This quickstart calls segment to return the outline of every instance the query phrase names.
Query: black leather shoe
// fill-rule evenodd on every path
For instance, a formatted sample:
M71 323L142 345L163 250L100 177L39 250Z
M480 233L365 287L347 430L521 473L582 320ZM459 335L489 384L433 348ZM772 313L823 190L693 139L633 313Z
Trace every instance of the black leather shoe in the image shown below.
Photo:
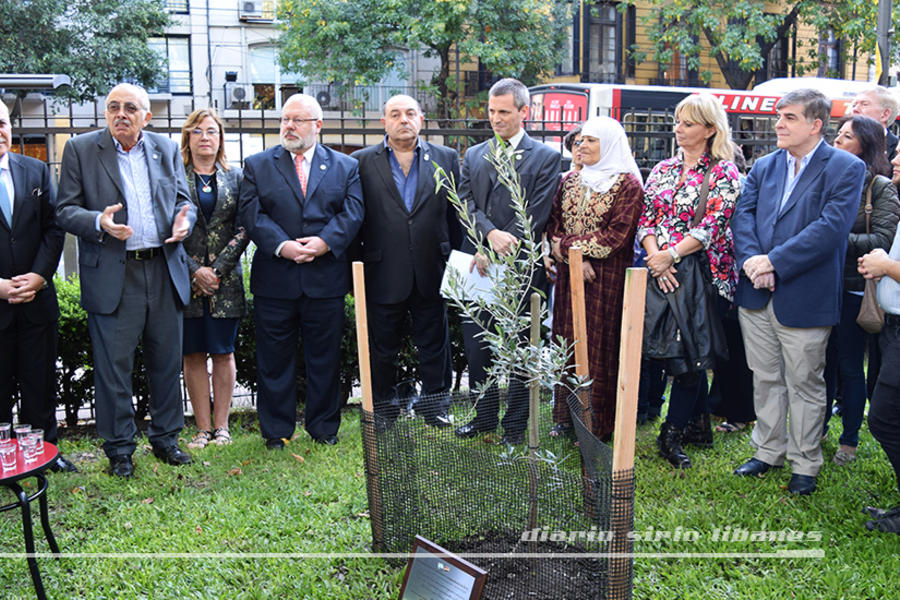
M493 432L497 427L485 428L487 427L480 427L473 421L459 427L455 430L455 434L459 437L464 438L472 438L481 433Z
M773 468L780 468L754 458L752 458L735 469L733 474L740 476L761 476Z
M266 448L270 450L279 450L284 449L285 445L283 438L273 438L271 439L266 439L265 444Z
M114 476L124 478L128 478L133 477L134 469L131 455L117 455L109 457L109 473Z
M160 460L168 464L175 466L185 465L191 463L191 458L188 453L179 448L177 444L173 444L166 447L153 447L153 454Z
M524 441L524 432L510 433L506 432L501 439L501 444L510 445L521 445Z
M56 472L77 472L78 470L73 463L72 463L60 454L55 460L50 463L49 467L51 471Z
M669 461L674 467L682 469L691 468L692 464L682 447L683 431L668 422L664 422L660 429L660 431L657 441L658 451L659 455Z
M869 506L864 507L863 512L876 520L900 515L900 505L887 509L885 509Z
M816 477L812 476L796 474L792 474L790 481L788 485L788 490L792 493L798 495L810 495L816 488Z
M452 421L446 413L442 413L434 416L425 417L424 420L426 424L433 427L442 428L450 427L452 425Z
M328 435L320 437L314 438L314 441L319 444L328 445L336 445L339 441L337 435Z

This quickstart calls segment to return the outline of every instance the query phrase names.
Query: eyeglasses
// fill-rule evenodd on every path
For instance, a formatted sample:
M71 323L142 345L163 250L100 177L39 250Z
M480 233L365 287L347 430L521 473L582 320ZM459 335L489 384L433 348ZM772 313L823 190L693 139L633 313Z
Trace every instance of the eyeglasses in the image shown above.
M219 130L211 128L204 130L198 128L191 130L191 135L202 137L204 134L209 137L217 137L219 134Z
M298 128L302 123L308 122L318 121L320 120L316 118L295 118L283 117L281 120L282 125L286 126L291 123Z
M125 112L131 114L135 114L142 109L139 106L129 102L124 104L124 108ZM121 110L122 106L119 102L110 102L106 107L107 112L115 114Z

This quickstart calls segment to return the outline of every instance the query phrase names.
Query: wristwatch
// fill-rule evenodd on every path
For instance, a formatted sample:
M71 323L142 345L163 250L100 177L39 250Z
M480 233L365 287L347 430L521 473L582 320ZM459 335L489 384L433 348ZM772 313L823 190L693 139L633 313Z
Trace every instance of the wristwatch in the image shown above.
M668 251L673 260L673 264L677 264L681 261L681 257L678 253L674 246L669 246Z

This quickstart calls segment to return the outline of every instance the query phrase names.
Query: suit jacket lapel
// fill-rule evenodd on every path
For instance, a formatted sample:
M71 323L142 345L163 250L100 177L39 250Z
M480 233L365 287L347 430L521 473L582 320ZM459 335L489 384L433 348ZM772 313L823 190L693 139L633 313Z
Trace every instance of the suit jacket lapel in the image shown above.
M277 168L293 192L298 202L302 205L304 199L294 161L294 154L282 147L276 151L274 156Z
M405 212L406 210L405 204L394 181L389 152L382 141L379 147L376 151L377 171L382 181L384 187L388 192L394 202Z
M108 129L98 137L98 145L100 149L98 156L99 161L118 190L124 205L125 194L117 160L115 144ZM119 211L114 217L123 213L123 211ZM117 222L126 222L120 220L113 218ZM116 203L111 200L109 204Z
M826 148L824 141L815 152L810 161L803 170L795 186L783 207L778 213L778 219L780 219L789 212L799 199L803 197L805 191L809 186L820 174L824 170L830 155L829 149ZM777 199L780 203L781 196L780 194Z
M418 175L416 191L412 211L414 213L423 205L425 201L431 194L435 186L434 175L435 171L429 146L425 141L420 141L420 149L418 161Z
M328 155L320 144L316 143L314 155L311 166L307 184L307 198L312 197L319 184L325 176L328 170L331 166Z
M147 163L150 192L158 234L162 240L168 239L174 215L165 204L166 200L159 192L160 186L160 180L164 177L160 164L161 151L153 138L145 133L143 136L145 159Z

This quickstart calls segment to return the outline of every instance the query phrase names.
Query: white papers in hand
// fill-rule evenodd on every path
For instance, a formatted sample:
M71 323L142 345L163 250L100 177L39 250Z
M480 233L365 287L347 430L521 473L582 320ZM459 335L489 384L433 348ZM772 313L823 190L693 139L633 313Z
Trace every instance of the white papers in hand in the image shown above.
M445 269L441 286L441 295L445 298L450 299L450 274L452 269L458 273L458 277L462 284L463 297L467 300L474 300L480 298L490 303L494 300L494 288L491 277L482 277L475 268L469 270L475 256L464 252L452 250ZM489 264L490 275L501 275L505 269L505 265Z

